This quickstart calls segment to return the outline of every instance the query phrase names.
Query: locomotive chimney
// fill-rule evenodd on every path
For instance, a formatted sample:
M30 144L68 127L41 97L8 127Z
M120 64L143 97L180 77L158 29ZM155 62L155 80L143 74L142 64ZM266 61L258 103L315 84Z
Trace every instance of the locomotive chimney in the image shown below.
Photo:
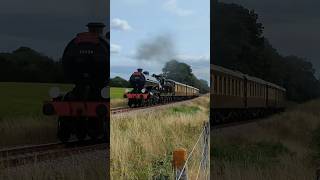
M141 68L136 69L138 70L138 72L142 73L143 69Z
M90 23L87 25L89 32L98 34L102 36L103 36L103 34L105 26L103 23L93 22L91 23Z

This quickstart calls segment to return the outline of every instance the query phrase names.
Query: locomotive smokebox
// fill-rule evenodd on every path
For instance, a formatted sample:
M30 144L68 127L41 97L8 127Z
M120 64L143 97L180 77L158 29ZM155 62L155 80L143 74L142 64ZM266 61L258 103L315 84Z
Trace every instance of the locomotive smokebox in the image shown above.
M89 32L98 34L102 36L103 36L104 32L105 24L96 22L91 22L93 23L88 23L87 25Z

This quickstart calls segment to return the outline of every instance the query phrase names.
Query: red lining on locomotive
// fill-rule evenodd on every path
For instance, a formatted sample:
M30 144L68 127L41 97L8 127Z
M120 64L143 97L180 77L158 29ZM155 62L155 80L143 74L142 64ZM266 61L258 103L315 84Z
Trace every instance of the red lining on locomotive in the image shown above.
M97 107L101 106L99 105L104 105L107 110L109 110L109 102L68 102L64 101L64 102L51 101L44 104L51 105L52 105L54 109L54 114L59 116L84 117L98 117L97 112ZM107 112L107 116L109 115Z
M97 36L97 34L89 32L82 32L84 33L79 33L75 39L75 43L79 44L80 43L91 43L98 44L99 42L99 36Z
M141 99L142 96L143 98L144 99L148 99L149 94L145 94L133 93L127 93L126 96L128 99Z

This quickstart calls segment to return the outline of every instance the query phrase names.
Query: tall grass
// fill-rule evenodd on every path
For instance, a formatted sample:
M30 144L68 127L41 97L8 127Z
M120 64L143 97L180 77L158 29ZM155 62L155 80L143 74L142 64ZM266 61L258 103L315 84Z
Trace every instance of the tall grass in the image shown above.
M37 144L43 143L56 142L57 140L56 136L57 126L57 122L56 118L40 116L41 115L37 116L30 117L26 116L26 117L21 116L9 118L9 117L4 118L0 119L0 149L7 147L20 145Z
M110 103L110 107L113 108L126 107L128 106L127 103L128 102L127 99L121 98L123 99L117 98L119 99L111 99Z
M276 180L291 179L296 180L315 179L315 173L319 163L320 146L316 146L320 140L320 100L315 100L310 102L292 107L285 112L260 121L254 124L240 126L236 128L231 128L217 132L212 132L211 157L211 178L216 179L231 180L236 179L259 180Z
M88 153L85 154L75 155L65 158L47 161L30 164L13 168L5 169L0 169L0 179L7 180L48 180L86 180L108 180L109 172L107 164L107 151L96 151Z
M161 174L167 176L172 177L172 168L171 164L172 158L172 153L175 148L186 148L190 152L192 147L196 141L202 129L204 121L208 120L209 108L209 97L206 96L181 105L157 109L134 112L125 114L115 115L111 116L111 162L111 179L151 179L153 176ZM198 165L197 163L191 163L195 165L188 168L191 179L194 178ZM195 161L200 159L195 157Z

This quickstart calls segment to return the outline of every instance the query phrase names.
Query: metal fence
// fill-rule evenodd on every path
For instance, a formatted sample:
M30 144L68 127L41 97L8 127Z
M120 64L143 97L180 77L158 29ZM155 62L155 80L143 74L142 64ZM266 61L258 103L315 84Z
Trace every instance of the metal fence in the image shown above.
M209 122L205 122L202 130L198 138L189 154L187 156L187 151L184 149L176 149L173 154L173 160L174 174L175 180L186 180L190 179L195 180L210 180L210 159L209 155L210 149L209 142L210 144L210 127Z

